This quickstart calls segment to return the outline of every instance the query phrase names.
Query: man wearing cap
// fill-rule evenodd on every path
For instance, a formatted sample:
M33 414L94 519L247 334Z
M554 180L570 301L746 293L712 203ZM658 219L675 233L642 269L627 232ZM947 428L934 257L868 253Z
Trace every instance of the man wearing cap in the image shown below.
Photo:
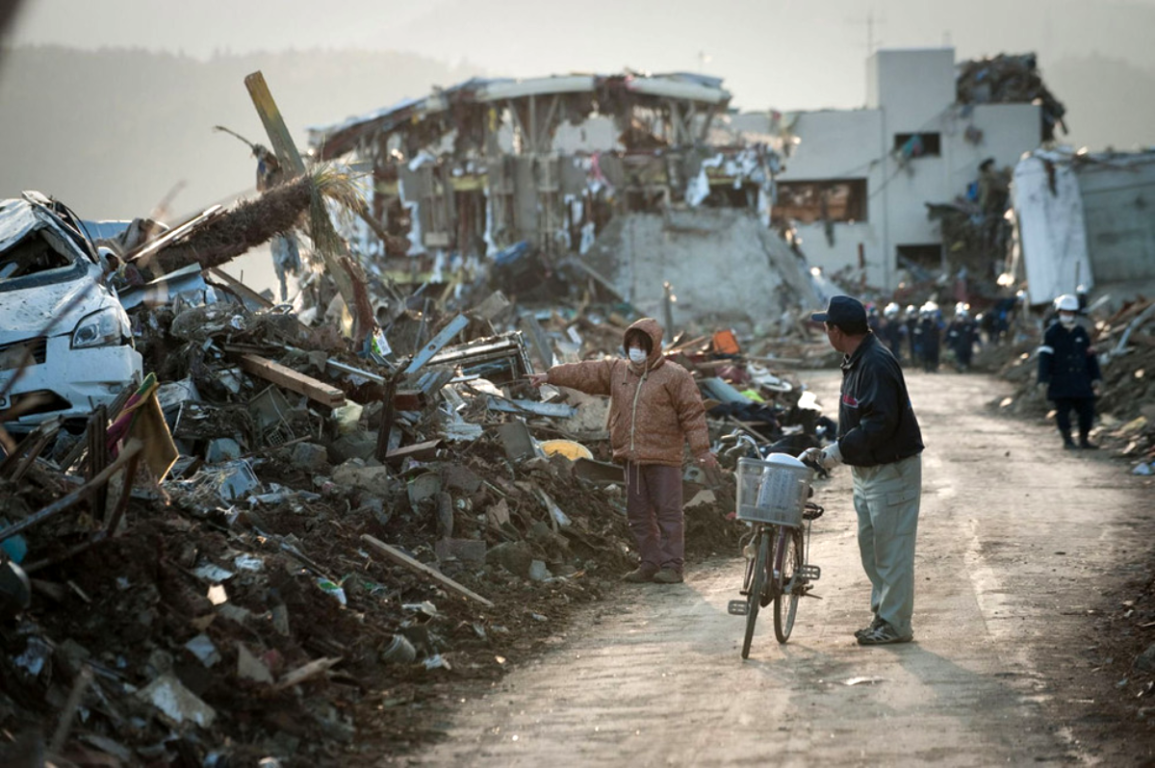
M863 303L846 295L832 297L826 311L813 314L810 319L823 323L831 346L844 355L837 441L822 449L809 449L806 457L828 469L842 462L852 467L854 505L858 516L858 540L863 567L871 583L871 608L874 615L870 625L854 633L860 646L909 642L913 637L911 622L914 598L914 552L921 492L921 452L924 447L900 366L888 349L870 332Z

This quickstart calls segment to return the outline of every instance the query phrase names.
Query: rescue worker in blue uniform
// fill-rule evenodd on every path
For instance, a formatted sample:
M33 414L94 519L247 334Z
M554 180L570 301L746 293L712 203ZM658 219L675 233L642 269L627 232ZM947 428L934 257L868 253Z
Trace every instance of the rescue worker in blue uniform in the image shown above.
M923 370L929 373L937 372L940 361L941 336L944 325L941 320L941 313L936 302L928 301L920 309L920 319L915 331L918 338L917 344L920 354Z
M971 363L974 344L979 338L977 322L970 317L968 305L962 301L956 304L954 317L947 329L947 342L955 357L957 370L961 373L967 371Z
M891 302L884 308L883 319L879 335L884 341L898 362L902 363L902 343L907 334L907 325L899 318L900 310L898 303Z
M1089 435L1094 417L1094 400L1100 391L1102 378L1097 356L1085 329L1075 321L1079 308L1078 300L1074 295L1066 294L1057 298L1055 304L1059 318L1046 329L1042 346L1038 349L1038 387L1056 407L1056 423L1066 449L1095 449L1099 447L1090 442ZM1070 410L1076 411L1078 420L1079 442L1072 440Z

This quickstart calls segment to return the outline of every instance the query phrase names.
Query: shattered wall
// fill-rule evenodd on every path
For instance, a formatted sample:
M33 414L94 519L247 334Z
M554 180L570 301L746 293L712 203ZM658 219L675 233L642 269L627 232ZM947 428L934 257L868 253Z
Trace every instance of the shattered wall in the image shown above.
M663 281L671 282L677 300L674 310L674 325L707 318L748 320L754 323L779 316L786 308L818 306L802 260L773 232L763 227L753 212L734 209L697 209L652 213L633 213L617 216L601 233L590 255L608 262L615 286L641 312L659 318L663 317L664 296Z
M1110 162L1086 166L1079 171L1079 184L1082 196L1086 228L1086 238L1095 279L1100 282L1155 279L1155 218L1152 214L1152 207L1155 203L1155 152L1130 157L1133 161L1121 166Z

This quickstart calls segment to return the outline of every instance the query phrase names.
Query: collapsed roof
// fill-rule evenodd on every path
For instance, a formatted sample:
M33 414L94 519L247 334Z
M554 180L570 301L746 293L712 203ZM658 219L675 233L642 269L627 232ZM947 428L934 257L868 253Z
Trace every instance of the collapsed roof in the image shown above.
M331 125L310 127L310 141L319 159L332 159L369 144L378 136L404 130L419 134L425 143L432 143L455 129L466 135L484 140L486 125L494 127L489 110L495 106L508 107L522 127L536 133L540 125L548 131L564 118L575 124L595 115L622 116L629 106L660 107L675 111L684 110L684 118L692 121L699 110L708 115L712 110L727 108L731 94L721 87L721 79L690 73L650 75L629 72L621 75L576 74L519 80L506 78L488 79L474 78L446 89L437 89L427 97L404 100L394 105ZM565 104L559 108L557 102L549 106L542 126L534 109L536 97L563 97Z

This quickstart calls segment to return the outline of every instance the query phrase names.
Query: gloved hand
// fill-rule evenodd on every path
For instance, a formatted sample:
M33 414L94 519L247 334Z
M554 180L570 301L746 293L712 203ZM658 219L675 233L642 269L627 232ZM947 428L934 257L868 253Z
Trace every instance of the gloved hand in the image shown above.
M817 464L824 469L828 470L841 463L843 459L837 441L822 449L814 448L807 449L799 458L800 460Z
M1092 382L1092 389L1093 395L1097 397L1101 395L1102 391L1102 382L1097 380Z

